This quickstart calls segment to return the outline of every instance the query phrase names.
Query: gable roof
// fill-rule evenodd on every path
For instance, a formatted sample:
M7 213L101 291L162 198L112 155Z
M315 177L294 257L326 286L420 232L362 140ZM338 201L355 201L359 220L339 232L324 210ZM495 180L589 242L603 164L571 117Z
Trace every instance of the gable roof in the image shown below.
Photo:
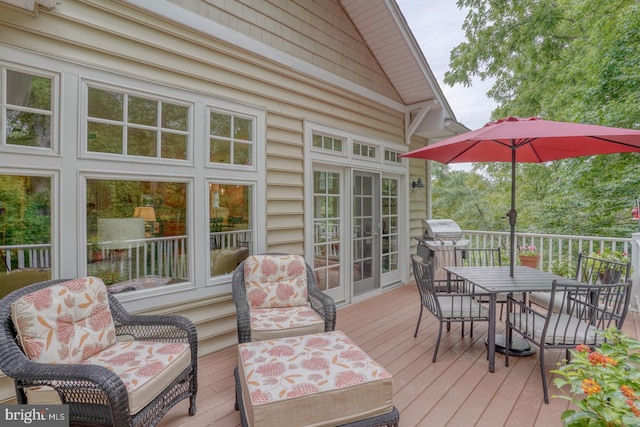
M413 133L428 138L438 138L469 130L458 122L435 77L424 55L395 0L339 0L345 10L374 55L406 106L410 117L409 121L413 126L413 132L410 127L407 138ZM433 126L433 121L429 124L425 123L430 110L435 109L440 111L442 124Z

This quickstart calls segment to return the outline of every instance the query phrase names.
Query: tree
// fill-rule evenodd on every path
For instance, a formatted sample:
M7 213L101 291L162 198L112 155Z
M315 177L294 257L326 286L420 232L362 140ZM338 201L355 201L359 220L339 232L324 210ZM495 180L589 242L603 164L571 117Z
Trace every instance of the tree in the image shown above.
M625 0L458 0L458 7L470 9L463 25L466 40L451 51L450 69L445 75L445 83L470 85L473 76L495 79L495 83L487 95L499 103L491 117L520 116L538 116L551 120L578 122L640 129L640 4ZM632 154L594 156L534 165L518 165L517 181L518 231L571 234L627 236L638 227L630 220L630 209L640 192L640 156ZM505 164L488 164L478 168L499 196L485 196L500 199L508 189ZM502 203L489 207L505 210ZM438 210L434 199L434 212Z

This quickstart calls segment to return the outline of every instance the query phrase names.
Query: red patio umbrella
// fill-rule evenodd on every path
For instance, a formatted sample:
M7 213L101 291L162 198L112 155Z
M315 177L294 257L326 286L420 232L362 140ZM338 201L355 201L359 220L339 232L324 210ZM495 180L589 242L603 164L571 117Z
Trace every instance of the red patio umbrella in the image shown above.
M515 178L516 162L529 162L538 163L574 157L625 152L640 152L640 130L635 130L593 125L543 120L535 117L527 118L510 117L487 123L484 127L452 137L402 155L404 157L434 160L445 164L469 162L512 162L512 178L511 209L507 214L511 228L510 239L510 274L513 278L514 264L516 211L515 207Z

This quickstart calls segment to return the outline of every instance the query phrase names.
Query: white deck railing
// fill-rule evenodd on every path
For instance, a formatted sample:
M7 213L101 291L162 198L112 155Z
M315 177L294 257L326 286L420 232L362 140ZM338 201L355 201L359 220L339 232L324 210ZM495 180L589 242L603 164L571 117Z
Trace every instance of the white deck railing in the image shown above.
M187 278L187 250L187 236L158 237L130 240L118 243L120 253L115 260L121 264L125 259L129 278L151 275L160 275L177 278ZM35 245L11 245L0 246L0 271L8 272L19 269L36 268L50 268L51 250L51 244L39 244ZM230 231L214 232L210 233L210 250L227 249L242 246L249 246L252 239L252 230L232 230ZM106 261L114 261L114 256L111 246L112 242L101 242L97 244L102 250L102 259ZM87 254L91 254L92 244L87 244Z
M591 236L559 235L528 233L516 233L516 255L517 248L523 245L535 245L541 256L541 269L551 272L560 262L566 262L570 271L575 269L574 263L579 253L590 254L606 248L616 251L622 251L632 256L632 238L596 237ZM463 232L465 238L470 240L469 247L482 248L500 248L507 260L509 255L510 232L505 232L465 230Z

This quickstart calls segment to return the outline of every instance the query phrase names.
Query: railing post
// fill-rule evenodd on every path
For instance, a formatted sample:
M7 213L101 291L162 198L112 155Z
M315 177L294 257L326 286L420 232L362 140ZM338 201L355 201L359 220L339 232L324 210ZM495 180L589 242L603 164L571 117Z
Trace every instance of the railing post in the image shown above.
M632 240L631 256L632 266L632 279L633 283L630 306L630 309L637 312L640 312L640 233L632 233Z

